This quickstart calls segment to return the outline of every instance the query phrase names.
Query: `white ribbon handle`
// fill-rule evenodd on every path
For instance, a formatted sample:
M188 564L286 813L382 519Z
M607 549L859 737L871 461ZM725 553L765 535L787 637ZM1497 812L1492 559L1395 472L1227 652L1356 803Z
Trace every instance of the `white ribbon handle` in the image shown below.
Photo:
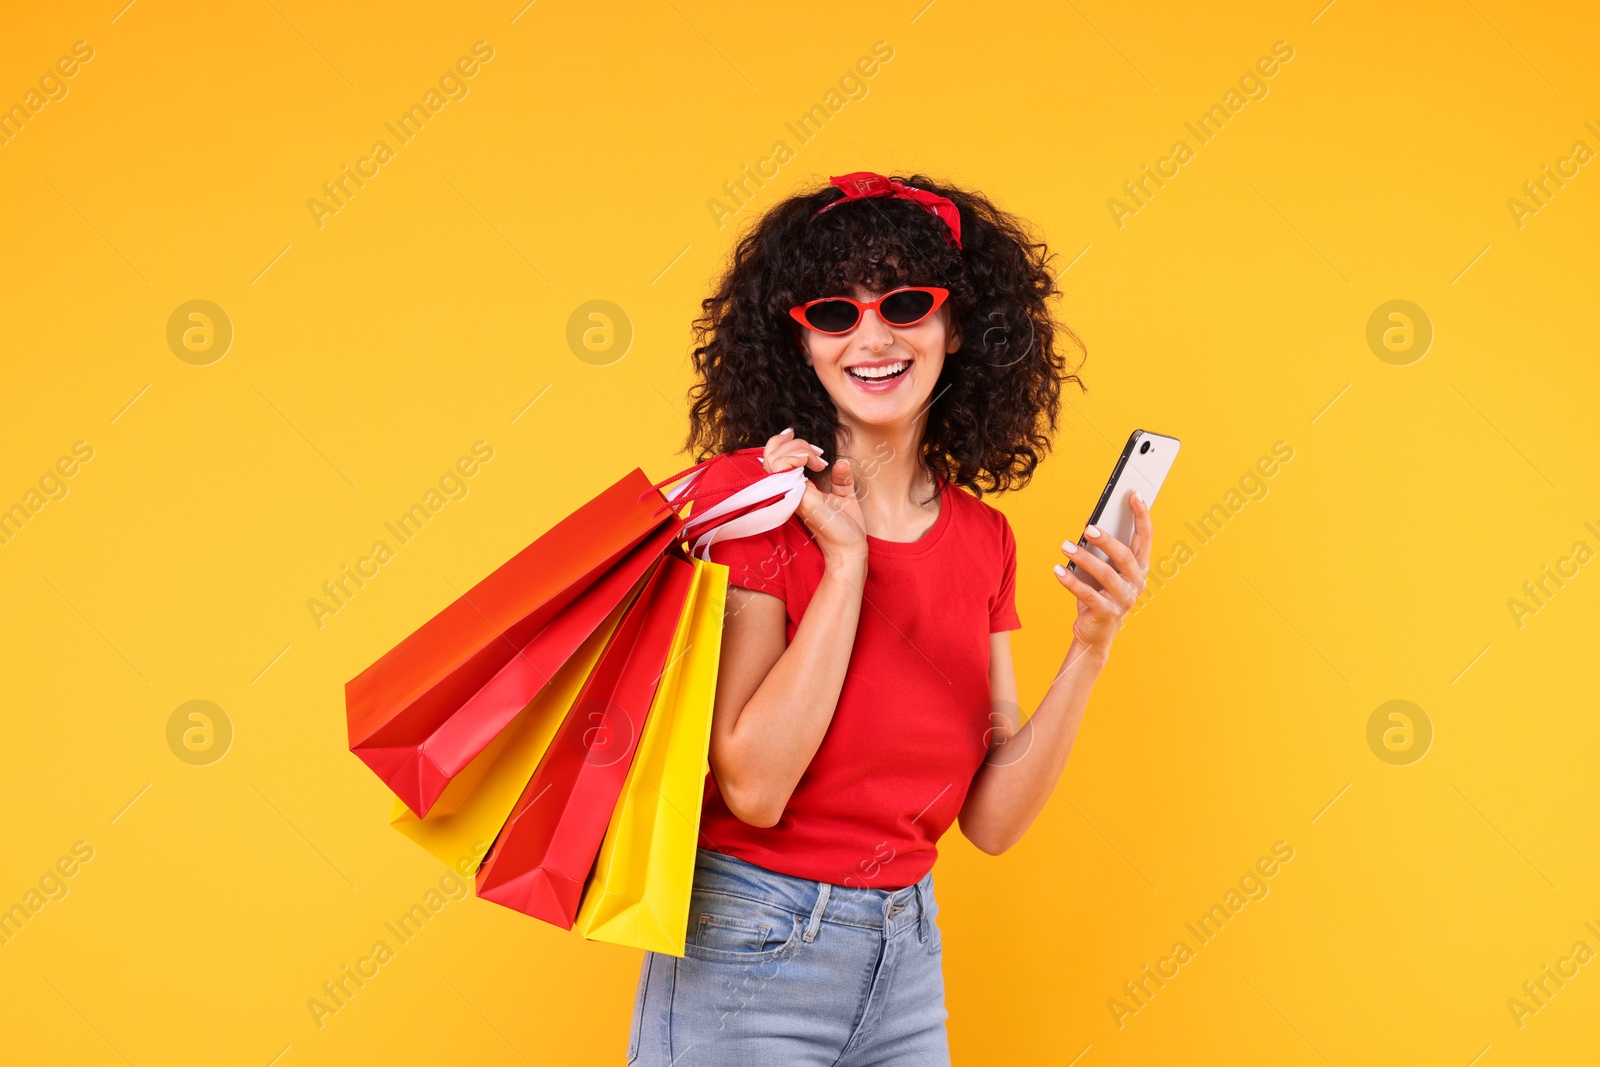
M797 508L806 486L805 468L801 466L767 476L737 492L700 515L691 515L685 527L711 521L760 501L777 496L771 503L720 525L699 537L691 551L692 556L708 561L710 545L720 541L759 534L779 527L790 518ZM667 499L674 499L683 489L679 486Z

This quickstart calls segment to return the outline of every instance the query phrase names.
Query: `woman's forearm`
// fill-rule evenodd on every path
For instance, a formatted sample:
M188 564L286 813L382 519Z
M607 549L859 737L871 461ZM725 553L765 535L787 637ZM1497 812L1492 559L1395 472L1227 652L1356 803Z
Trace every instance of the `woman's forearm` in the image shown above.
M989 854L1001 853L1020 839L1044 807L1067 762L1094 684L1108 659L1108 646L1085 646L1074 639L1060 670L1033 716L995 748L975 776L959 818L964 835Z
M730 787L738 793L741 820L766 827L777 823L795 787L823 740L837 705L855 641L866 574L866 562L829 562L791 641L739 713L723 749Z

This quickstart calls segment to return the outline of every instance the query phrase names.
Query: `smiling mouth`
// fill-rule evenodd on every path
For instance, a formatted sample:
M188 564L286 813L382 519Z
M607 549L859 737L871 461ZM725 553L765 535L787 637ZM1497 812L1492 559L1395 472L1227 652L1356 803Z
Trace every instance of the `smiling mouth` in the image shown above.
M909 368L911 364L908 359L897 363L874 367L846 367L846 373L857 380L870 383L891 380L904 374Z

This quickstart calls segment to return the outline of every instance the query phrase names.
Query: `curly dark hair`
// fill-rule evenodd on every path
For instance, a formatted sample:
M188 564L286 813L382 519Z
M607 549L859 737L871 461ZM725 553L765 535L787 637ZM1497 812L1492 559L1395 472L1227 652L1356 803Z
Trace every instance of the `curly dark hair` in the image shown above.
M1050 448L1065 382L1087 391L1056 346L1063 337L1087 355L1079 337L1051 316L1047 301L1061 295L1048 264L1054 255L1017 219L980 194L915 174L897 180L948 198L959 208L962 249L955 248L942 221L914 202L892 197L863 198L812 217L818 208L844 195L832 185L790 197L767 210L738 240L729 266L694 322L696 385L689 390L692 404L687 447L697 461L739 448L760 445L785 426L829 452L848 435L831 399L803 356L799 331L787 309L820 296L847 292L853 284L880 292L909 284L947 287L952 329L960 332L961 348L945 358L921 442L922 459L931 472L981 495L1022 488Z

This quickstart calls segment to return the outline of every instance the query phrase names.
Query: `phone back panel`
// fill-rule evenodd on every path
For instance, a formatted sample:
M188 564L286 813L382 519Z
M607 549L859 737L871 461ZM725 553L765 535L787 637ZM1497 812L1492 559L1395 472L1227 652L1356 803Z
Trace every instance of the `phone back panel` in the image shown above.
M1134 433L1126 460L1098 504L1090 521L1126 544L1131 544L1135 530L1135 517L1128 499L1130 491L1137 489L1148 507L1153 506L1159 491L1178 454L1180 444L1177 439L1140 430ZM1107 555L1098 548L1087 546L1099 559L1108 560Z

